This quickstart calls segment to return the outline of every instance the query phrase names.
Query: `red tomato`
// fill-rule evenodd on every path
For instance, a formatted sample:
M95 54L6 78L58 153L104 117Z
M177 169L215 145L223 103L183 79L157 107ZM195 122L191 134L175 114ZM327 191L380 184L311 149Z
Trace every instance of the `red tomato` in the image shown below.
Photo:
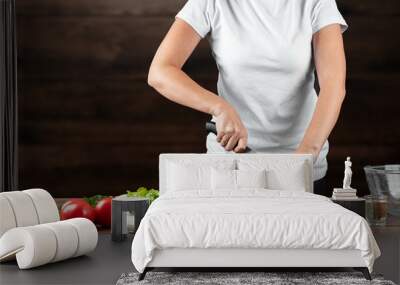
M98 202L95 208L96 214L96 221L103 226L108 227L111 225L111 211L112 197L106 197L108 198L104 198Z
M86 218L92 221L94 221L96 217L96 213L93 207L89 204L83 199L71 199L66 202L62 206L60 215L62 220L63 220L80 217Z

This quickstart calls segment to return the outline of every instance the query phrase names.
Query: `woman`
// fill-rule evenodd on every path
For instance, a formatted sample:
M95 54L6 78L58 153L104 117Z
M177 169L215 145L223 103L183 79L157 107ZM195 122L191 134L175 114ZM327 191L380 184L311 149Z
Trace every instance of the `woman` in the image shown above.
M164 96L173 101L211 115L216 123L218 135L209 134L207 138L207 149L209 153L230 151L241 152L248 146L256 152L282 153L293 152L314 154L314 193L330 196L323 180L327 170L328 137L337 121L345 93L346 66L342 35L347 25L337 8L335 0L189 0L180 12L158 50L151 65L148 80L149 84ZM202 38L207 36L219 70L218 95L203 88L182 71L182 67ZM319 97L314 89L314 72L316 68L320 88Z

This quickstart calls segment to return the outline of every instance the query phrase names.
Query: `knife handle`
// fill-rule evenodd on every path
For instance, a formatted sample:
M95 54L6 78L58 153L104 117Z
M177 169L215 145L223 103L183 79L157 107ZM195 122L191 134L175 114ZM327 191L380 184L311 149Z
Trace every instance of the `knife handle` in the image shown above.
M208 122L206 122L206 129L207 133L212 133L216 135L217 135L217 133L216 124L214 122L210 121Z

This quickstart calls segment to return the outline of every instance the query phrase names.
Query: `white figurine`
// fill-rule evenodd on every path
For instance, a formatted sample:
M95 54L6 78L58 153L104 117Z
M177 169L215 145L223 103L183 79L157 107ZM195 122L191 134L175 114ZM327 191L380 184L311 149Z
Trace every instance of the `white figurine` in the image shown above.
M343 184L343 189L352 189L351 187L352 173L351 166L352 168L352 163L349 156L348 158L347 156L347 160L343 163L345 163L345 168Z
M346 161L344 162L345 166L344 176L343 183L343 187L341 188L335 188L333 189L332 198L334 200L358 200L357 194L357 190L351 187L352 173L352 168L351 170L352 165L351 158L347 157Z

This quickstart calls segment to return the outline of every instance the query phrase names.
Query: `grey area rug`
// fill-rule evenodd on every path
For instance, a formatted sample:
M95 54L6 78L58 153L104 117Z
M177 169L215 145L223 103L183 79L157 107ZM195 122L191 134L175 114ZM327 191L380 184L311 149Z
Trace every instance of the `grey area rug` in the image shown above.
M265 284L270 285L278 285L317 284L332 285L363 284L396 285L391 281L385 280L380 276L374 276L372 281L366 280L360 272L321 272L317 273L307 272L229 272L170 272L148 272L144 280L138 282L138 273L134 273L122 274L116 285L139 285L153 284L162 285L166 284L173 285L198 284L227 285Z

